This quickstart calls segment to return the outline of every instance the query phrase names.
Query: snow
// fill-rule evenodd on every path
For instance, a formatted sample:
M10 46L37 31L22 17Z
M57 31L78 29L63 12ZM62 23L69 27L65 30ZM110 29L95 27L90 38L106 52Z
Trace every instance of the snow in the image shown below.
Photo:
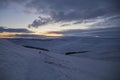
M41 40L34 40L20 39L16 39L10 40L0 39L0 80L120 80L119 76L120 72L120 56L119 51L120 47L119 38L63 38L61 39ZM32 49L26 48L20 45L34 46L35 47L46 48L50 50L49 52L45 51L41 51L39 54L39 50ZM89 51L88 53L68 55L63 54L66 52L75 51L79 51L77 50L82 51L80 50L85 50Z

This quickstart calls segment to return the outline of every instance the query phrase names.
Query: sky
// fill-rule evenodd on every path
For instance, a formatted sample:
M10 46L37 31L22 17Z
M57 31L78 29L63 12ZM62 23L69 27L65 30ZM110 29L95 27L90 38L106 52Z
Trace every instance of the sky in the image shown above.
M119 6L120 1L118 0L0 0L0 38L43 38L47 36L57 37L64 36L82 36L81 33L82 31L91 30L110 28L111 29L115 27L119 27L120 23L120 4Z

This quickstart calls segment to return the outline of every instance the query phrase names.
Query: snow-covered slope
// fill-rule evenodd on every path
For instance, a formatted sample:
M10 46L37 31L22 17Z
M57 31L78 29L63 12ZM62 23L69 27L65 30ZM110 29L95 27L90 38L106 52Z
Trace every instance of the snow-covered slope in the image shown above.
M119 53L120 49L120 38L102 38L98 37L100 38L92 37L69 37L65 38L57 39L45 40L41 40L37 39L35 41L35 39L33 40L29 39L31 40L27 39L15 39L9 40L17 44L22 45L37 47L44 48L50 50L51 52L58 53L63 53L63 54L67 52L85 51L88 51L88 56L89 54L89 53L96 55L96 53L106 53L108 54L110 52L114 52L114 55L117 51L117 55Z
M0 38L0 80L52 80L56 79L54 80L60 80L58 79L60 74L60 73L55 70L55 69L44 62L43 57L40 57L40 54L39 56L38 51L32 50L15 45L6 40L1 40ZM52 73L54 74L51 74Z
M24 48L24 47L14 44L6 40L0 39L0 80L120 80L119 76L120 72L120 53L119 55L116 47L113 51L117 51L115 53L110 51L111 57L110 55L110 60L104 58L107 57L108 55L109 54L105 55L103 59L97 59L97 57L102 56L96 52L92 53L91 51L91 56L87 53L84 54L85 56L78 57L70 55L60 54L56 53L58 52L53 51L47 52L43 51L42 50L40 54L38 50ZM77 50L76 48L80 46L75 47L80 41L83 42L86 40L77 39L76 41L72 40L70 40L68 44L65 39L60 42L63 43L64 41L64 45L62 44L54 46L56 50L60 50L59 49L64 51L67 49L63 50L63 49L68 47L68 49L70 45L74 46L74 51L75 50ZM109 48L107 49L112 49L113 44L114 45L116 46L116 44L115 43L109 44L111 45L107 44L102 45L104 44L100 45L101 46L109 45L105 47ZM96 51L100 47L96 48L93 46L95 49ZM57 44L58 43L53 40L53 42ZM92 43L97 44L99 43L95 43L90 41ZM40 45L39 46L41 45L37 43L36 45ZM110 48L107 47L112 45ZM85 45L85 43L80 43L83 44ZM92 47L92 45L91 43L91 45L89 45L90 46ZM88 47L88 42L86 45L87 45ZM32 45L34 42L33 40ZM44 45L47 46L47 45L48 44ZM106 53L101 53L104 54Z

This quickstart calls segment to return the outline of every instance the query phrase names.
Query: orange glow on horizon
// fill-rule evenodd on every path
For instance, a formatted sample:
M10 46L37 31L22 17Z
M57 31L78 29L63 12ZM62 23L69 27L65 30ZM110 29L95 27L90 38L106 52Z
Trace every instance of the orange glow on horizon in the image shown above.
M24 33L12 32L3 32L1 33L0 34L0 38L15 38L15 35L18 34L22 34Z
M13 32L4 32L0 33L0 38L23 38L16 35L20 35L24 34L29 35L37 35L49 37L56 37L65 36L63 34L56 32L52 31L50 32L43 32L45 33L37 32L27 33ZM24 36L24 38L25 38L25 37ZM26 36L26 38L27 38L27 37ZM32 38L32 37L31 36L31 38ZM33 36L33 38L34 38L34 37Z
M58 37L63 36L65 35L55 32L48 32L44 33L41 35L53 37Z
M0 38L15 38L13 36L7 35L0 35Z

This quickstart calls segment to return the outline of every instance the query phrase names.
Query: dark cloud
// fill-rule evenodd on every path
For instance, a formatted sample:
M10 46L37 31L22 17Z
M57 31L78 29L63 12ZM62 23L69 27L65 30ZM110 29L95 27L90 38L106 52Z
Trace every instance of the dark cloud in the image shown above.
M42 25L46 25L46 24L54 22L54 23L59 22L67 22L74 21L78 22L75 24L79 24L79 21L81 21L85 19L91 19L102 16L108 16L119 15L120 13L120 0L0 0L0 9L4 9L6 7L10 4L13 3L24 4L27 10L29 7L29 10L34 9L36 10L38 14L40 14L39 18L33 21L33 23L29 24L28 27L36 27L36 28ZM49 16L51 17L46 17L40 16L44 14Z
M76 29L72 30L61 31L58 33L64 34L64 36L84 36L88 36L88 33L87 35L83 32L89 31L90 30L85 30Z
M120 12L120 0L112 0L114 6L116 11Z
M0 33L5 32L14 33L16 34L1 34L0 37L9 38L36 38L34 39L41 38L46 38L46 37L42 35L38 35L34 34L34 32L28 30L23 28L16 28L18 29L12 28L8 28L1 26L0 27ZM18 34L18 33L22 33L23 34Z
M41 38L45 38L45 36L32 34L15 34L17 35L13 35L12 37L17 38L29 38L36 39Z
M24 33L28 33L32 32L28 30L23 28L18 28L16 29L12 28L8 28L1 26L0 27L0 32L19 32Z
M64 24L59 27L69 26L72 24Z
M47 17L48 18L42 17L39 16L38 18L40 18L35 20L34 19L33 23L28 25L29 29L31 27L35 27L36 28L40 26L40 25L44 25L53 21L52 20L49 16L49 18Z
M77 29L73 30L62 31L58 33L64 34L64 36L73 36L86 37L86 36L89 37L87 36L92 37L115 37L113 38L117 37L115 38L120 38L120 27L114 27L110 28L105 28L97 29L85 30L81 30Z
M95 18L101 16L108 16L115 15L120 13L119 8L120 10L120 6L118 4L120 1L118 0L33 0L27 4L27 7L36 9L38 13L42 14L46 14L50 15L55 22L59 22L59 21L63 22L74 21L80 20L87 19ZM41 25L42 21L41 20L37 21L40 23L39 26ZM33 21L32 25L34 25L35 22ZM44 24L45 24L49 22L44 22Z
M0 0L0 9L4 9L8 7L9 5L13 3L17 3L22 4L20 3L24 3L28 0Z
M61 32L59 31L47 31L49 32L45 32L45 34L61 34Z
M94 26L103 27L109 27L107 28L112 27L119 27L120 23L120 16L115 16L111 17L107 18L108 19L101 22L99 22L95 24L91 25L91 27L96 27Z

